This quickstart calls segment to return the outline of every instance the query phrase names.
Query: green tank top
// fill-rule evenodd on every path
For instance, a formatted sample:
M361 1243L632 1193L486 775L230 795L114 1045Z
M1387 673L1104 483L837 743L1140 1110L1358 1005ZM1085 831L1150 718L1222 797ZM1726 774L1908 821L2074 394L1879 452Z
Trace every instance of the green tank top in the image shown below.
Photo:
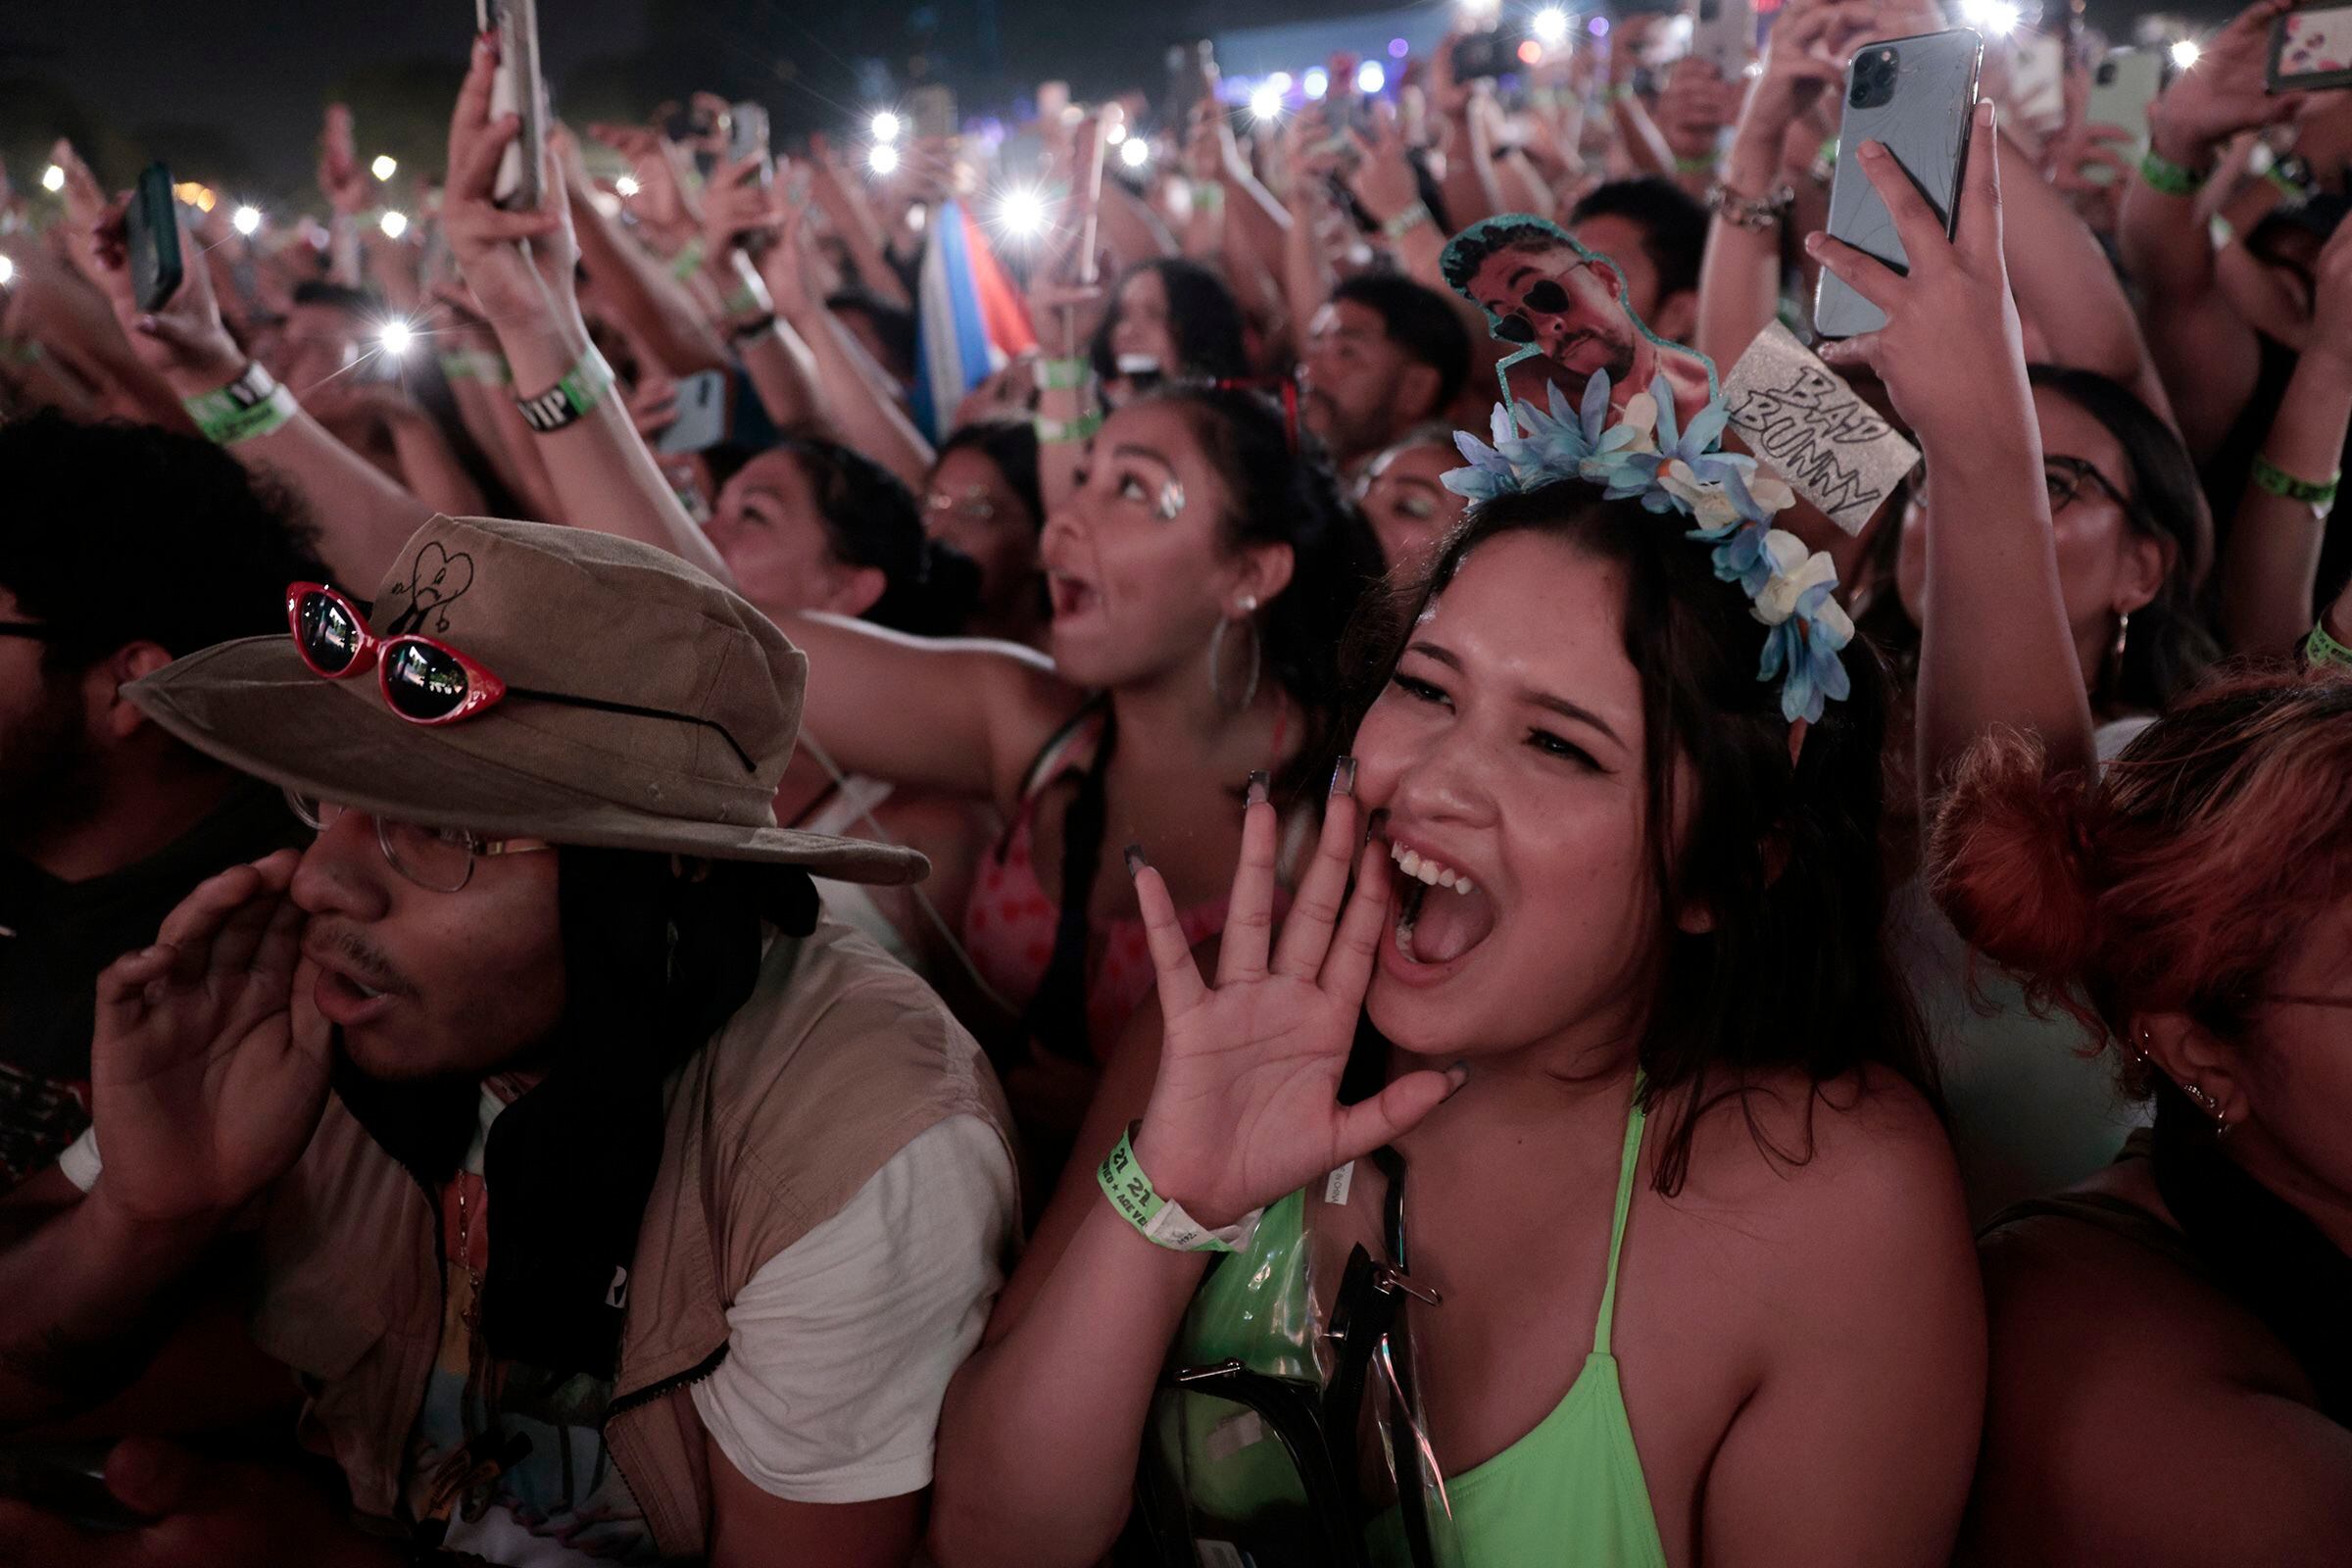
M1535 1428L1503 1451L1445 1483L1453 1562L1472 1568L1665 1568L1666 1559L1625 1407L1611 1335L1622 1241L1639 1167L1644 1118L1638 1096L1624 1136L1604 1292L1590 1354L1565 1396ZM1227 1258L1204 1280L1178 1337L1174 1361L1185 1366L1235 1358L1268 1375L1312 1379L1316 1370L1302 1348L1312 1334L1305 1269L1298 1265L1306 1244L1304 1193L1294 1193L1266 1210L1249 1253ZM1179 1463L1189 1500L1208 1514L1235 1520L1299 1496L1297 1479L1276 1443L1249 1441L1250 1423L1222 1400L1183 1394L1159 1400L1155 1440ZM1394 1508L1374 1520L1367 1533L1372 1560L1383 1568L1411 1568L1401 1525Z

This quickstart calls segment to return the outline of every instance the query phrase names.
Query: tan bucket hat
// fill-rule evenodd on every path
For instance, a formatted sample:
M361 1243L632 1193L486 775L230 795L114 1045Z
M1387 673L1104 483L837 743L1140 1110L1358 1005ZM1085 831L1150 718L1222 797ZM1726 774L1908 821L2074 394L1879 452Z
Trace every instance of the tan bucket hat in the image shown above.
M790 864L835 880L895 885L919 880L930 868L921 854L904 848L776 827L772 799L799 733L807 659L759 610L701 571L657 548L587 530L493 519L435 517L407 542L374 598L368 624L378 638L418 632L458 650L515 689L490 709L457 722L425 727L390 710L373 671L334 680L313 672L289 633L224 643L186 657L124 690L165 730L208 756L279 786L399 819L506 837ZM525 690L651 710L672 716L604 710L532 698Z

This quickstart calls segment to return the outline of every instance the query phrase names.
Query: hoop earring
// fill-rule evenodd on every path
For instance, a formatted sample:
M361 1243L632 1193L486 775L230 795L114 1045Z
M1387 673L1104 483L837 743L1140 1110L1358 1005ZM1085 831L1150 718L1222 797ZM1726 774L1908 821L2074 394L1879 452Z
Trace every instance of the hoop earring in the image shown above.
M2118 628L2111 648L2109 662L2114 677L2120 680L2127 649L2131 616L2130 611L2120 611Z
M2198 1084L2186 1083L2181 1086L2182 1092L2217 1124L2217 1137L2227 1135L2231 1125L2228 1116L2218 1098Z
M1220 619L1212 632L1209 646L1208 670L1210 693L1218 706L1230 712L1246 711L1253 703L1260 683L1262 657L1262 641L1252 617L1258 606L1254 595L1246 595L1237 603L1238 616ZM1222 675L1224 661L1223 649L1228 628L1238 623L1247 627L1249 635L1248 672L1238 701L1228 699Z

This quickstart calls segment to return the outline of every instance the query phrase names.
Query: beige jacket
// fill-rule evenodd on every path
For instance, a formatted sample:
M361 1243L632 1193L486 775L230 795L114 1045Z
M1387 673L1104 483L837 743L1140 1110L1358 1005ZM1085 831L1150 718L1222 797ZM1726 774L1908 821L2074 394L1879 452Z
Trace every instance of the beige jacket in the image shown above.
M725 1355L728 1304L761 1266L837 1211L900 1150L926 1129L958 1114L983 1117L1011 1150L1010 1120L1001 1092L976 1044L921 982L848 928L825 919L808 939L774 941L752 997L724 1028L668 1080L663 1152L637 1241L606 1441L665 1557L701 1557L707 1550L710 1501L705 1435L687 1390ZM416 1183L335 1100L297 1168L273 1197L262 1231L263 1291L252 1324L257 1344L302 1375L312 1396L303 1416L303 1441L341 1463L358 1508L380 1516L394 1513L408 1446L438 1349L443 1302L432 1205Z

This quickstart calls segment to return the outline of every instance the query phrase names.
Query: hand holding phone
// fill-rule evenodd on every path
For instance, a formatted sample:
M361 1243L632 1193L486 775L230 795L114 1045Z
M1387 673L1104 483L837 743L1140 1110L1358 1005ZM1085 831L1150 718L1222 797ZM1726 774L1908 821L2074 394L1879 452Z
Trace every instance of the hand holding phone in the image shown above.
M1968 142L1962 181L1950 218L1928 200L1890 150L1873 142L1839 161L1840 175L1852 165L1871 186L1906 263L1901 268L1823 232L1807 236L1806 250L1856 298L1867 303L1884 325L1820 347L1824 361L1844 370L1865 367L1884 381L1896 412L1926 447L1946 444L1964 451L1972 440L2003 440L2032 421L2020 322L2008 283L2002 246L1995 112L1988 100L1967 117Z
M1933 212L1949 239L1958 216L1957 198L1972 141L1970 113L1977 102L1984 44L1977 32L1960 29L1871 43L1856 52L1849 67L1839 143L1840 156L1831 194L1828 232L1836 239L1898 270L1908 265L1904 230L1891 220L1879 172L1854 160L1856 152L1874 147L1917 187L1910 194ZM1837 338L1874 331L1885 324L1885 317L1873 299L1851 287L1840 269L1824 271L1816 296L1815 326L1823 337Z
M2294 115L2300 103L2293 95L2271 93L2266 78L2275 23L2294 8L2295 0L2258 0L2207 41L2194 69L2180 74L2150 110L2150 134L2153 150L2171 162L2192 168L2210 167L2221 145L2240 131L2274 124Z
M546 134L546 101L541 75L535 0L476 0L478 32L496 37L499 56L489 111L493 122L509 114L520 116L522 129L501 159L492 192L498 206L513 211L535 211L541 204L542 152Z

